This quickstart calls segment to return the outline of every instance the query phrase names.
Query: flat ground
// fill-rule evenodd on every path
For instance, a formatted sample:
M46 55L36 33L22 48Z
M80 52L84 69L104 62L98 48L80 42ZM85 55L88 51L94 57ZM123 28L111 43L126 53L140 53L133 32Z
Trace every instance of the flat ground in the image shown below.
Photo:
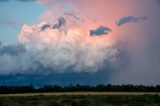
M138 93L132 92L128 93L124 92L62 92L58 93L35 93L17 94L0 94L0 106L160 106L160 94L158 93L142 93L144 92Z
M160 93L150 92L51 92L47 93L29 93L15 94L0 94L0 98L1 97L7 96L5 97L10 96L17 96L15 97L20 96L36 96L40 95L49 96L54 96L69 95L85 95L83 96L92 95L159 95L160 97Z

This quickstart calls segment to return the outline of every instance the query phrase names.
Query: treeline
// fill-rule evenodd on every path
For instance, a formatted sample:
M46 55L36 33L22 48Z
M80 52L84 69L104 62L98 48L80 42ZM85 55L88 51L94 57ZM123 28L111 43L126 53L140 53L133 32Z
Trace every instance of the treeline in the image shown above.
M89 86L91 85L80 85L79 84L75 85L62 86L56 85L46 85L42 87L35 88L33 85L25 86L0 86L0 94L18 93L30 93L47 92L72 92L81 91L88 92L86 91L101 92L160 92L160 85L154 86L135 85L128 84L126 85L112 85L110 84L106 85L100 84L102 85Z

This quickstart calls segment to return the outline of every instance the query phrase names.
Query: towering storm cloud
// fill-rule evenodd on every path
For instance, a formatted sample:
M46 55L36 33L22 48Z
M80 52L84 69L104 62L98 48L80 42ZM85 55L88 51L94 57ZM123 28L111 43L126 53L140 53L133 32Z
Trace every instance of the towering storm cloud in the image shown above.
M30 25L24 24L18 37L19 41L19 44L15 45L2 46L0 49L0 59L1 61L0 66L4 66L0 68L1 72L0 71L0 75L19 74L42 73L41 71L42 70L38 71L40 67L45 70L49 69L48 72L43 73L66 73L71 72L80 73L84 72L93 73L103 69L106 65L110 66L113 64L117 64L118 58L120 51L119 47L116 43L114 39L112 39L106 35L110 29L102 26L93 32L97 35L103 34L103 36L96 36L94 37L90 36L90 30L83 28L86 24L74 17L77 15L72 15L64 13L64 15L60 16L57 20L50 22L46 22L42 21L37 24ZM88 28L92 30L92 27ZM74 25L76 21L76 26ZM21 71L14 71L19 70Z
M115 61L116 61L116 57L119 53L119 51L116 45L116 43L105 36L99 37L100 36L94 37L90 36L89 31L81 28L77 26L75 27L69 27L68 28L67 23L71 23L75 21L74 20L70 21L65 20L67 19L62 18L58 18L59 20L57 24L52 23L48 24L46 24L47 26L48 27L44 30L40 29L44 27L44 25L40 23L36 25L25 25L23 26L20 34L19 37L20 42L25 44L28 48L27 50L32 53L32 57L34 57L36 61L46 68L50 68L54 70L56 70L60 72L64 72L68 70L67 69L71 68L74 72L95 72L102 68L105 64L105 61L111 63ZM66 26L63 26L64 28L60 30L58 29L64 22L66 23ZM49 26L56 26L56 28L51 27Z
M83 0L37 0L33 3L43 6L44 10L37 19L36 22L32 22L23 24L17 36L18 40L17 44L4 45L0 43L0 75L35 74L44 74L51 75L51 73L59 73L64 75L68 73L73 73L79 75L86 73L96 73L96 74L104 72L108 77L106 78L108 82L115 84L127 83L140 84L159 84L160 80L160 64L159 66L160 60L160 45L159 41L160 37L160 12L160 5L158 0ZM15 23L11 21L3 21L1 23Z

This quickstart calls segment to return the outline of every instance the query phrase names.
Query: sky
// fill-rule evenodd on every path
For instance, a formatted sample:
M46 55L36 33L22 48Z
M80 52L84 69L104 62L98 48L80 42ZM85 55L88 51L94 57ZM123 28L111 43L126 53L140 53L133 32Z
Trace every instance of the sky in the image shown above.
M39 86L49 84L57 84L61 85L74 84L86 84L90 85L101 84L134 84L155 85L160 84L160 44L159 40L160 36L160 12L160 0L82 0L0 0L0 85L24 85L31 84Z

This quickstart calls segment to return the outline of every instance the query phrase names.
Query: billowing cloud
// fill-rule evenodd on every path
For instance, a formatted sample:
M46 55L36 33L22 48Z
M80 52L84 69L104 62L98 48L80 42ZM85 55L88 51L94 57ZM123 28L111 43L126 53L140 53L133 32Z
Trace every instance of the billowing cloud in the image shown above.
M159 4L157 4L157 0L110 0L48 0L45 4L47 10L40 16L40 20L35 24L30 25L24 24L22 28L18 37L19 43L25 45L25 52L20 53L16 55L12 55L8 53L3 53L3 55L0 55L0 75L20 74L24 74L28 73L35 74L42 73L41 75L58 72L59 73L75 73L79 75L79 73L93 73L97 72L96 74L102 70L105 72L104 75L108 75L107 78L112 83L120 84L121 83L146 84L159 84L160 80L159 75L160 77L160 64L159 66L160 60L159 56L160 52L159 34L160 23ZM137 24L125 26L121 28L117 27L124 25L128 23L135 23L140 22ZM61 23L58 17L62 17L65 19ZM107 34L107 36L92 36L100 34ZM91 30L95 33L91 36L90 30ZM113 33L106 33L110 31L111 28ZM147 19L149 17L148 21L142 21ZM138 17L140 16L147 16L147 17ZM96 81L97 81L97 77L94 77ZM54 25L57 28L53 28ZM119 20L116 24L114 23ZM87 5L92 5L90 7Z
M90 30L90 35L92 36L96 35L94 36L99 35L107 35L109 31L110 33L111 31L112 30L104 26L101 26L99 27L98 28L94 30Z
M12 45L4 46L0 48L0 55L12 55L10 56L18 55L25 52L26 50L25 49L25 45L21 44L16 44L18 45Z
M32 64L34 64L31 56L27 53L25 45L20 43L21 44L13 44L6 46L1 46L0 49L0 75L12 75L16 74L31 73L28 71L31 67L31 69L35 69L34 68L35 65Z
M117 22L115 23L119 26L121 26L128 23L134 23L142 21L147 19L147 17L140 17L130 16L126 16L128 17L123 17Z
M114 42L110 41L108 38L100 37L94 38L89 35L88 31L82 31L82 29L78 28L67 28L67 34L60 30L55 29L51 27L45 30L40 30L39 26L42 24L38 24L36 25L25 25L23 26L20 34L19 37L20 42L24 43L28 46L28 51L32 52L32 54L38 63L42 64L44 68L50 68L54 70L56 70L60 72L65 72L68 68L72 68L73 71L78 72L95 72L102 68L104 64L105 61L108 61L109 63L114 62L119 52L117 47L116 47ZM97 41L94 40L96 39Z
M10 45L1 47L0 52L0 62L1 60L0 66L4 66L0 68L1 71L0 74L10 74L15 73L13 74L34 73L34 72L41 73L39 66L42 69L49 71L44 73L55 73L53 72L62 73L72 72L79 73L86 72L91 73L96 72L102 69L107 63L109 67L113 63L117 64L118 55L120 51L115 41L110 39L110 37L98 36L94 37L90 36L89 30L81 27L87 24L80 22L75 17L65 14L53 22L39 22L38 24L28 25L23 25L20 33L18 37L20 44L16 45ZM101 26L96 33L100 30L102 35L107 30L110 30L106 27ZM19 61L18 63L13 61ZM14 71L16 70L22 70L20 71Z

